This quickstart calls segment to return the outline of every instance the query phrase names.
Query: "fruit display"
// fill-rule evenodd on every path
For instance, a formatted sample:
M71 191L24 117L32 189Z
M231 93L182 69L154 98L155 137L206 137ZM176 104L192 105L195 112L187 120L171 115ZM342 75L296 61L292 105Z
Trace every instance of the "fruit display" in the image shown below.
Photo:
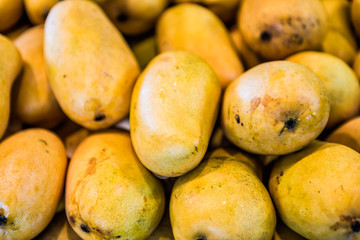
M360 0L0 0L0 240L235 240L360 240Z

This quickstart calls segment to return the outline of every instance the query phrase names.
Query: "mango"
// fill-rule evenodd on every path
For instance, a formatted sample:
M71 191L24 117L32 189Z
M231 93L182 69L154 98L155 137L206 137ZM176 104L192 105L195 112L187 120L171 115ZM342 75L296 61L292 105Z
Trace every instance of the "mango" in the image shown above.
M42 25L36 25L38 26L31 27L14 40L14 44L18 49L22 57L23 63L23 70L19 80L15 82L16 88L15 94L16 98L15 105L16 116L23 122L27 124L50 128L55 126L64 119L64 114L61 110L50 86L46 73L43 50L44 26Z
M1 108L0 115L0 138L2 137L6 130L8 124L10 113L10 95L12 86L15 79L19 73L22 67L22 60L19 52L15 45L6 37L0 34L0 53L1 51L0 60L0 110Z
M18 22L21 17L23 13L23 1L21 0L1 0L0 3L0 32L4 32L12 27Z
M57 3L62 0L24 0L24 5L26 13L29 19L33 25L43 24L51 8Z
M222 88L224 88L243 72L244 68L240 59L237 55L236 51L231 42L229 33L222 21L212 12L208 9L196 4L188 3L183 3L167 9L159 18L156 28L156 32L157 44L159 52L163 52L173 50L181 50L193 53L204 59L215 71L219 79Z
M272 239L274 233L276 222L276 217L275 210L268 192L254 169L258 164L254 158L238 150L232 149L224 149L220 148L209 153L199 166L192 171L178 178L175 184L171 195L170 204L170 217L175 239L180 240L197 239L195 240L218 239L245 239L254 240L261 239L268 240Z
M65 209L69 223L76 233L83 239L144 239L152 233L159 223L164 212L165 200L164 190L159 179L152 175L139 161L132 147L129 133L117 131L108 132L101 132L91 135L81 142L77 148L70 162L67 177L65 196Z
M131 92L136 79L139 73L139 68L134 56L122 35L110 21L98 5L92 1L81 0L77 1L68 1L60 2L51 9L45 23L44 53L47 72L51 87L62 109L71 120L91 130L107 128L126 116L129 112Z
M0 145L0 210L0 239L9 240L24 240L33 238L44 230L54 216L63 191L67 161L64 145L58 137L53 133L47 130L38 128L34 128L21 131L5 139Z
M287 226L302 236L307 239L322 239L330 240L347 239L352 240L359 239L360 235L360 211L359 207L360 203L360 154L352 149L343 145L334 143L329 143L316 140L302 150L295 153L280 157L275 163L271 171L269 182L269 190L280 217Z
M214 71L204 60L194 54L182 51L169 51L160 54L152 60L138 78L132 94L130 114L130 130L132 142L137 155L142 163L151 171L159 175L169 177L179 176L191 170L199 164L206 152L217 116L220 102L221 87Z

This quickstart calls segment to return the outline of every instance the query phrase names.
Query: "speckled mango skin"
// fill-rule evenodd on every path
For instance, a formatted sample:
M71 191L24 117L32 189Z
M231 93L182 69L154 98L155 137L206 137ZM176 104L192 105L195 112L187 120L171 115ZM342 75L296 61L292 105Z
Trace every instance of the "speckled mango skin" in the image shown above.
M287 61L273 61L261 64L247 71L229 85L224 94L221 119L224 132L228 139L237 146L247 151L258 154L278 155L287 154L298 150L302 148L318 137L325 127L328 121L330 108L325 87L317 75L307 68L299 64Z
M15 79L19 73L22 67L22 60L19 52L14 44L6 37L0 34L0 53L1 51L0 60L0 110L1 108L0 115L0 139L4 134L6 130L8 124L10 111L10 94L11 88Z
M252 240L261 239L268 240L272 239L274 233L276 222L276 217L275 210L268 192L256 173L254 168L257 164L252 157L237 150L225 149L220 148L210 153L197 168L177 179L172 192L170 202L170 217L174 235L176 240L200 239L247 239Z
M71 160L68 171L65 196L65 204L66 214L70 224L76 233L83 239L144 239L151 234L159 223L164 211L165 199L163 187L158 179L154 176L141 164L132 148L130 137L128 133L117 131L94 134L83 140L76 150Z
M324 84L327 92L330 105L330 113L328 122L325 128L330 129L345 121L358 115L360 110L360 89L359 80L354 71L349 65L339 58L327 53L312 51L303 51L303 52L295 54L287 58L286 60L295 62L304 65L317 74Z
M129 112L131 92L136 79L139 73L139 68L135 58L123 37L97 4L91 1L80 0L78 1L68 1L60 2L51 9L45 23L44 53L49 81L56 97L62 109L71 120L87 128L95 130L108 127L125 117Z
M161 54L154 58L138 78L132 95L130 115L130 129L132 142L137 155L143 164L151 171L162 176L172 177L179 176L189 171L197 166L205 155L213 128L218 114L220 99L221 87L215 73L207 63L194 54L181 51L170 51Z
M59 138L51 132L44 129L36 128L32 129L23 130L5 139L0 145L0 216L6 218L6 223L0 226L0 239L5 240L25 240L32 239L42 231L49 223L53 217L63 192L67 162L65 147Z
M161 16L158 21L156 28L156 35L158 46L160 52L175 50L189 51L201 57L213 68L217 75L223 89L244 71L243 65L236 52L231 42L229 33L224 25L216 15L208 9L199 5L190 3L183 3L167 9Z
M14 44L18 49L21 55L23 62L23 70L21 75L16 83L16 88L17 90L15 94L16 98L16 114L19 119L26 124L35 125L43 127L54 127L64 118L64 114L61 110L50 86L46 73L43 50L44 26L42 25L37 25L27 30L14 40Z
M269 191L279 214L285 224L303 236L307 239L328 240L354 240L360 238L360 174L360 154L357 152L341 144L329 143L318 141L314 141L309 146L298 152L285 156L280 157L275 163L271 172L269 182Z
M304 50L319 50L328 28L326 12L322 2L318 0L244 0L237 16L237 24L245 41L250 48L262 57L269 60L280 60L296 52Z

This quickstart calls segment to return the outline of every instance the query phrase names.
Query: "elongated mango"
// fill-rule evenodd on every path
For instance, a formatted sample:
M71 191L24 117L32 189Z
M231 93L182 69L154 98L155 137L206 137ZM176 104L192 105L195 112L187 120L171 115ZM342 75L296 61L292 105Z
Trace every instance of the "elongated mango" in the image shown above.
M32 239L42 231L48 225L55 213L57 206L62 195L67 161L64 145L56 135L48 130L38 128L23 130L17 133L4 140L0 145L0 234L0 240L25 240Z
M221 91L221 87L214 71L204 60L194 54L181 51L171 51L160 54L153 59L139 77L132 94L130 116L130 128L132 143L137 154L142 163L150 170L159 175L171 177L179 176L189 171L198 165L206 152L211 134L217 117Z
M51 9L45 23L44 53L48 76L52 88L61 108L71 120L89 129L97 129L109 127L127 115L129 111L131 93L135 80L139 73L139 68L135 58L123 37L97 4L91 1L80 0L78 1L68 1L60 2Z

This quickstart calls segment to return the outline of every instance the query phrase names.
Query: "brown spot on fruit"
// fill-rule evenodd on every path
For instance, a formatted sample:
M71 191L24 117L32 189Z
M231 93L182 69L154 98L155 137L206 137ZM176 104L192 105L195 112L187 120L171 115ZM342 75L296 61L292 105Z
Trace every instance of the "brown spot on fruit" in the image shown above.
M7 218L2 214L0 214L0 226L4 226L7 222Z
M255 97L251 99L250 102L250 112L251 112L255 111L261 102L261 98L259 97Z
M272 37L271 33L265 30L261 32L260 37L261 41L266 42L270 42L272 38Z
M101 121L105 119L106 117L106 115L102 113L96 113L95 118L94 116L94 121Z
M146 204L147 200L146 195L145 197L144 195L143 200Z
M89 164L86 171L86 175L93 175L96 171L96 165L97 159L93 157L91 159L90 157Z
M284 173L283 171L280 171L279 176L276 177L277 183L278 184L280 184L280 179L279 181L280 177L282 177Z
M279 135L280 136L284 130L285 128L291 131L292 132L294 132L296 125L297 121L296 118L290 118L286 120L283 127L280 132Z
M207 240L208 238L204 235L200 235L196 237L195 240Z
M235 114L235 119L238 125L240 122L240 116L237 114Z
M356 221L352 223L351 228L353 232L360 232L360 222L358 221Z
M86 224L82 223L80 226L81 230L86 233L90 233L90 229Z
M70 216L69 219L69 221L71 225L75 225L75 220L74 216Z

